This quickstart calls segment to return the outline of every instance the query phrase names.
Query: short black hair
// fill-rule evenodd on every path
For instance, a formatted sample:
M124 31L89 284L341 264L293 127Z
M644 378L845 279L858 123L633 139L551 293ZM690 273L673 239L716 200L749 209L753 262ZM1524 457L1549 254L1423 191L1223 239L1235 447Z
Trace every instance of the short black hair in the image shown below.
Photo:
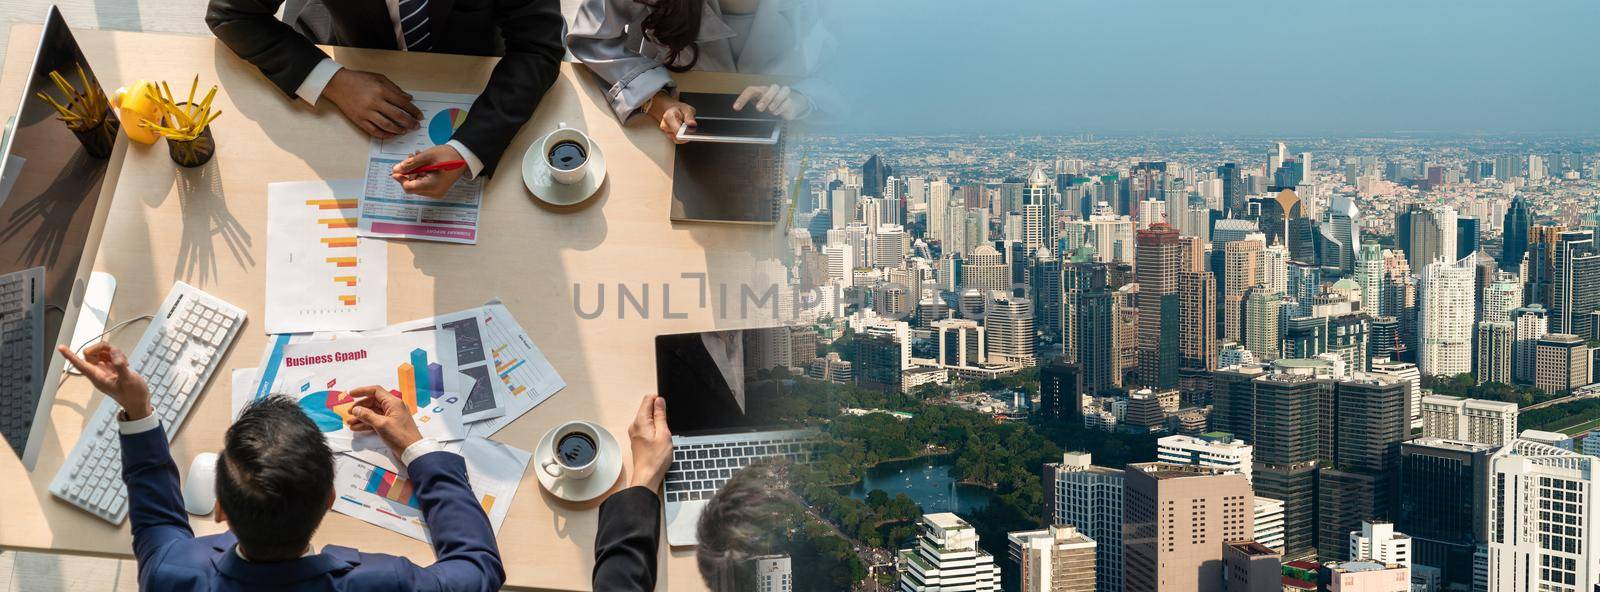
M332 454L323 434L291 397L273 394L248 405L226 433L224 447L216 467L216 497L246 557L259 561L284 561L300 557L323 518L333 486L334 470Z
M717 492L703 511L697 525L697 564L705 585L714 592L753 591L757 579L755 560L763 556L792 554L793 532L800 526L802 509L799 498L788 488L788 463L765 458L739 470Z

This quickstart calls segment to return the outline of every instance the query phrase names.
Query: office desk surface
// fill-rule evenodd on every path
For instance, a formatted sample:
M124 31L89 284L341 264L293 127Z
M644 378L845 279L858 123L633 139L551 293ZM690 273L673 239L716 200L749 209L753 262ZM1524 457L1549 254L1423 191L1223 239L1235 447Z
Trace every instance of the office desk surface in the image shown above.
M392 241L389 248L389 322L398 322L480 305L493 296L502 299L568 383L565 389L493 437L530 451L546 429L577 417L599 422L624 443L640 396L654 391L653 335L771 323L771 312L739 298L743 285L762 293L772 281L756 277L756 261L771 250L773 229L728 225L675 225L668 222L673 146L647 118L622 126L611 115L597 81L580 66L564 64L561 76L514 142L485 192L479 245ZM212 38L79 29L75 33L101 82L111 88L142 78L186 84L197 72L203 86L218 82L217 156L210 164L193 170L174 167L164 146L122 145L126 152L93 267L119 279L111 322L154 312L175 280L185 281L247 310L250 320L173 442L174 457L184 473L193 454L217 450L229 421L229 376L234 369L254 367L263 351L266 185L271 182L362 177L369 140L327 104L315 108L285 97L252 67ZM59 388L38 467L28 474L14 455L0 454L0 547L129 557L129 525L110 525L50 496L48 485L101 397L81 377L70 377ZM568 504L546 494L529 471L499 536L510 587L572 590L589 588L597 503ZM533 202L518 174L525 147L560 122L586 130L606 151L610 175L598 195L578 207L559 210ZM339 48L333 57L348 67L381 72L409 90L477 92L487 79L495 59ZM314 544L339 544L431 562L431 548L422 543L340 514L329 514ZM14 26L0 84L0 118L14 113L40 30L35 24ZM701 589L691 552L662 549L663 589ZM696 73L680 80L685 89L737 92L749 78ZM146 326L138 322L109 338L129 350ZM222 530L208 518L191 518L201 534ZM619 285L645 308L619 302Z

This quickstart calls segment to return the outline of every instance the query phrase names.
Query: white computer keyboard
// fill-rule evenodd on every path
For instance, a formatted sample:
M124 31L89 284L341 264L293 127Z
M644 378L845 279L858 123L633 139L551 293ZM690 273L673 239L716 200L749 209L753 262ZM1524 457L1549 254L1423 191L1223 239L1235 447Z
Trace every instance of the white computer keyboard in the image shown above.
M778 431L708 436L674 437L673 460L664 481L664 497L666 502L684 502L710 499L716 492L734 473L755 461L770 458L782 458L794 463L808 462L819 434L812 430L785 430Z
M156 415L160 416L169 440L174 436L195 401L203 391L245 321L245 311L181 282L176 282L151 324L128 357L130 366L144 377L149 386ZM121 477L122 464L116 416L121 407L108 398L103 400L89 421L76 445L49 487L52 494L114 524L120 524L127 514L127 492Z
M0 393L6 396L0 402L0 437L4 437L18 455L22 455L32 428L42 385L43 370L44 268L35 267L0 276Z

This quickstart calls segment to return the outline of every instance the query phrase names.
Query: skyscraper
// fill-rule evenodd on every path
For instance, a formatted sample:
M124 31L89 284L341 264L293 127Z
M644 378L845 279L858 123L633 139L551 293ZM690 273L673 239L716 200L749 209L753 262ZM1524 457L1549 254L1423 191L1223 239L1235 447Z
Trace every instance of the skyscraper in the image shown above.
M1574 334L1586 340L1596 338L1591 312L1600 308L1600 248L1596 245L1592 231L1569 231L1560 233L1555 244L1553 283L1551 287L1550 332Z
M1223 580L1221 565L1223 542L1249 540L1252 534L1254 496L1244 475L1207 468L1159 463L1141 463L1128 465L1124 501L1124 590L1128 592L1154 592L1173 591L1220 592Z
M1511 201L1505 214L1502 243L1502 255L1499 260L1500 268L1508 270L1517 270L1522 262L1529 245L1529 234L1532 224L1532 217L1528 202L1522 195L1518 194Z
M865 162L862 167L862 181L861 196L885 197L885 188L887 180L892 173L890 167L884 163L879 155L873 154Z
M1181 262L1181 253L1178 232L1166 223L1158 223L1137 232L1135 273L1140 287L1137 299L1139 311L1138 374L1140 384L1154 388L1171 388L1177 385L1179 359L1179 319L1178 272Z
M1518 592L1535 590L1590 591L1600 580L1600 500L1595 497L1600 488L1600 459L1540 443L1518 439L1491 456L1487 506L1488 592Z
M1514 382L1518 384L1531 384L1535 381L1536 363L1536 347L1538 339L1549 332L1549 320L1546 310L1537 303L1512 310L1511 318L1514 328L1512 369Z
M1331 395L1321 400L1322 417L1318 429L1322 464L1318 478L1317 505L1318 558L1348 560L1349 532L1360 528L1362 521L1392 518L1393 478L1398 461L1398 444L1410 434L1407 384L1387 377L1359 373L1349 378L1332 381Z
M1091 455L1083 452L1068 452L1063 454L1063 462L1044 464L1045 518L1049 524L1071 524L1097 543L1095 570L1097 590L1120 590L1123 586L1123 507L1125 470L1094 466Z
M1081 426L1082 410L1082 375L1077 365L1058 358L1040 367L1040 416Z
M1023 246L1031 253L1042 247L1053 246L1055 237L1054 211L1052 195L1053 185L1041 168L1035 168L1024 187L1022 211L1023 217Z
M1089 260L1080 253L1063 270L1063 348L1066 358L1077 363L1083 376L1083 393L1094 395L1114 385L1113 344L1113 330L1114 314L1113 299L1107 284L1106 264Z
M1019 567L1022 592L1094 592L1096 580L1094 571L1097 543L1070 525L1051 525L1044 530L1008 532L1010 557Z
M1000 588L1000 568L996 565L992 556L978 547L979 538L973 526L952 513L925 514L919 521L918 536L914 547L900 550L898 556L900 590L904 592L938 592L948 590L980 592L998 592Z
M1470 256L1457 262L1436 261L1423 268L1421 287L1422 301L1418 311L1419 354L1418 367L1423 374L1448 377L1472 371L1472 323L1475 316L1475 259Z
M986 354L990 361L1028 367L1037 365L1036 349L1037 345L1032 304L1028 299L1001 294L985 303L984 326L987 332Z
M1512 368L1514 337L1514 325L1508 321L1486 321L1478 324L1476 341L1475 372L1478 384L1493 382L1512 384Z
M1223 337L1224 341L1243 342L1244 301L1247 291L1262 283L1262 252L1265 247L1264 240L1260 235L1253 235L1249 238L1228 242L1225 248L1225 264L1226 270L1223 303Z
M1245 218L1245 208L1248 192L1245 188L1241 175L1241 171L1235 163L1227 163L1217 168L1217 175L1222 182L1224 214L1228 218Z
M1442 206L1413 210L1410 225L1409 249L1407 253L1408 260L1412 269L1422 269L1427 265L1441 261L1452 263L1456 260L1457 242L1457 213L1453 208Z
M1242 344L1259 359L1267 361L1274 360L1281 356L1282 326L1281 320L1285 301L1283 294L1269 292L1258 287L1248 291L1244 304L1244 327Z
M1535 385L1546 392L1552 394L1568 392L1578 387L1587 385L1593 382L1591 377L1592 363L1587 342L1579 336L1563 333L1549 333L1538 339L1536 346L1536 356Z
M1215 430L1231 433L1253 445L1254 464L1252 480L1257 494L1284 501L1284 549L1286 557L1299 558L1313 555L1316 544L1315 483L1319 446L1320 407L1328 386L1314 376L1296 373L1268 373L1260 367L1247 366L1218 370L1214 375L1212 423Z
M1475 559L1479 544L1485 542L1484 522L1486 517L1489 459L1498 446L1427 437L1421 437L1400 444L1399 482L1396 527L1413 538L1413 567L1422 566L1439 570L1441 583L1457 589L1470 589L1477 574Z
M1179 320L1178 331L1178 341L1180 357L1180 368L1210 372L1217 367L1216 315L1216 281L1213 273L1205 271L1187 271L1178 273Z

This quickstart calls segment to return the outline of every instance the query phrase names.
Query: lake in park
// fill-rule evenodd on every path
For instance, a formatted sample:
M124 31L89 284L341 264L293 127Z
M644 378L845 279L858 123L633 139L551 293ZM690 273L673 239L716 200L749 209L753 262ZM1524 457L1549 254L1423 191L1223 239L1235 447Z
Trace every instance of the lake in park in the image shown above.
M922 507L924 513L952 512L966 517L985 507L993 496L993 492L986 488L958 483L949 474L955 457L948 455L941 455L881 463L867 470L862 482L850 487L848 493L852 498L865 499L869 491L880 488L892 498L903 492Z

